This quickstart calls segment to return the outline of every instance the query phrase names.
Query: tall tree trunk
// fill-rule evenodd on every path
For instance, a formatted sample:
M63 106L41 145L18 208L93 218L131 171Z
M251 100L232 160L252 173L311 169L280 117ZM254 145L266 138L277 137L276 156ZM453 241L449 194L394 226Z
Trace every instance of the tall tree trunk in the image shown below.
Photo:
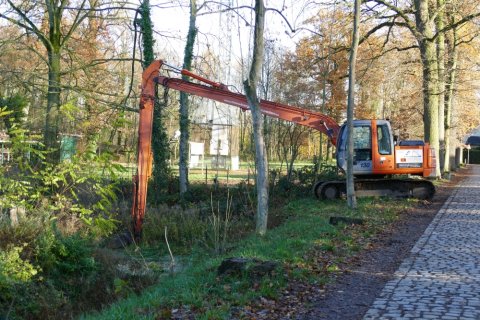
M44 143L47 149L57 150L59 145L58 142L59 109L61 104L60 99L61 89L60 84L61 78L60 74L61 68L61 59L59 51L52 49L48 54L49 69L48 78L48 86L47 103L45 123L45 128ZM57 152L54 152L50 158L52 162L58 161Z
M436 95L438 86L437 83L437 59L435 42L432 40L434 35L434 21L430 19L429 4L429 0L415 0L416 18L416 25L419 33L417 39L419 46L423 69L423 92L424 112L423 116L424 124L424 139L435 149L436 159L436 176L440 177L439 138L438 109L438 99Z
M349 62L348 98L347 113L347 166L347 203L349 208L354 209L357 207L357 203L354 186L353 165L354 148L353 141L353 121L355 101L354 100L356 75L356 59L359 42L359 34L360 8L361 0L355 0L354 14L353 33Z
M179 182L180 194L184 194L188 189L188 167L189 145L188 141L189 139L189 103L188 96L185 92L180 92L180 127L179 156ZM183 69L190 70L192 65L194 44L197 32L196 24L197 10L196 0L190 0L190 13L189 26L184 53ZM189 79L185 76L181 77L185 80Z
M47 149L53 151L48 157L49 162L55 163L59 161L59 143L58 139L60 120L59 113L61 102L61 34L62 9L51 3L48 4L49 36L49 40L46 44L48 59L48 85L47 104L45 122L44 144Z
M254 41L252 62L248 79L244 81L244 86L248 103L252 113L253 129L255 144L255 161L257 174L256 177L257 199L256 226L256 232L261 235L265 234L267 230L268 208L268 163L263 134L263 128L262 123L263 117L260 111L259 102L257 95L257 86L259 81L264 55L264 39L265 9L263 0L255 0L255 20Z
M452 121L453 107L454 93L456 78L457 69L458 53L456 42L457 38L457 28L453 28L447 35L448 52L447 73L445 91L445 155L444 170L450 170L450 166L455 164L450 164L450 156L452 131Z
M168 164L169 154L168 139L165 128L163 124L163 114L161 109L165 107L165 103L159 103L158 96L154 104L152 130L152 140L153 166L153 188L150 188L151 199L153 199L157 202L160 201L160 197L168 188L169 169ZM140 26L142 34L143 56L143 69L147 68L154 60L154 52L153 48L154 44L153 33L153 29L150 11L150 4L149 0L144 0L140 6L141 16L142 14Z
M441 172L443 173L449 170L447 165L445 167L445 162L448 157L445 146L445 138L446 140L445 131L445 34L441 31L444 27L444 6L445 0L437 0L437 7L439 11L436 20L436 28L439 33L437 39L437 54L438 76L438 106L439 110L438 112L439 118L438 122L439 128L439 146L440 162Z
M239 155L241 156L244 154L247 137L248 136L246 126L246 121L245 116L247 115L243 112L240 112L238 118L240 126L239 131L240 129L239 138Z
M319 147L319 151L318 162L316 166L316 173L315 171L316 177L320 171L322 163L326 160L328 161L328 149L327 152L327 156L325 160L324 155L324 147L323 149L324 140L323 138L324 134L320 132ZM325 114L326 95L327 75L328 74L327 70L324 70L323 75L322 73L323 78L322 99L321 109L321 113ZM324 64L328 66L328 63Z

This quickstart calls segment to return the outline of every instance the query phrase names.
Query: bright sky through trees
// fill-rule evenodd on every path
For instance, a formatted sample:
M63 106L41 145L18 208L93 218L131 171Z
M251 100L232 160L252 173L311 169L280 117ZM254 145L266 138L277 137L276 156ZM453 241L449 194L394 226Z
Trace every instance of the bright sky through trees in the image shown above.
M244 0L229 0L234 7L243 7L243 9L228 12L218 13L217 7L212 7L213 14L204 8L200 11L197 19L199 31L198 42L200 51L205 50L209 47L215 52L221 47L225 48L225 38L231 31L232 58L238 62L245 58L249 48L250 38L252 31L253 11L245 7L253 5L252 1ZM276 40L279 46L293 49L300 35L305 35L305 31L300 30L292 33L285 20L286 18L291 27L298 30L307 16L312 14L312 9L306 5L311 1L305 0L295 1L291 0L283 1L266 0L266 7L281 11L284 17L274 10L267 11L266 18L266 40ZM183 55L184 39L187 33L189 12L188 4L182 6L173 6L169 8L152 8L154 28L157 32L157 41L156 48L158 52L171 52L175 60L180 61ZM283 10L282 5L286 6Z

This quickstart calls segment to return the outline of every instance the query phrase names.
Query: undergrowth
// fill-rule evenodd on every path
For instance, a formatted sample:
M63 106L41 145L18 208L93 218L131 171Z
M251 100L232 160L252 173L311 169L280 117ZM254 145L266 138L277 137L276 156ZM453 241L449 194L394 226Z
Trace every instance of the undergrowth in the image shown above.
M116 198L115 173L122 168L111 164L111 159L108 154L98 155L87 152L68 161L53 164L43 161L51 151L45 151L40 144L32 145L25 131L14 126L11 131L11 147L12 161L4 163L0 168L0 318L15 319L69 318L76 314L90 310L100 303L110 303L112 294L105 294L113 282L102 270L107 269L94 256L100 240L112 233L118 225L112 205Z
M319 202L310 198L303 198L292 201L283 207L282 212L285 218L282 224L268 232L266 236L250 235L233 243L228 252L219 255L210 249L197 245L183 261L184 266L181 271L165 274L159 278L158 283L137 296L132 296L97 314L84 315L82 319L116 319L120 318L155 319L172 317L172 312L194 316L199 319L230 319L233 307L248 304L261 297L275 300L289 279L301 279L318 283L328 281L331 274L340 270L341 263L364 247L370 237L397 219L398 215L415 202L380 199L359 199L359 208L354 211L348 209L344 201ZM253 278L247 275L227 276L217 276L217 269L223 259L228 257L240 257L277 262L278 266L275 271L265 277ZM333 225L329 224L329 217L337 215L354 217L364 219L365 224L360 226Z
M344 259L364 246L367 238L391 223L408 202L377 199L360 199L358 211L349 211L343 201L321 202L311 198L311 186L319 179L311 167L297 169L288 181L282 177L271 180L269 230L265 237L254 235L255 188L245 183L227 187L219 185L191 185L188 193L181 198L176 193L166 193L149 204L144 222L143 241L120 250L111 249L112 237L117 231L120 236L130 225L129 189L115 183L115 166L110 167L110 158L89 153L57 165L38 165L45 155L43 151L31 150L40 162L22 161L25 149L18 151L18 163L1 169L0 218L0 317L12 319L70 318L83 314L83 318L119 319L132 318L169 318L176 311L203 319L229 319L233 307L247 304L260 297L275 299L290 278L324 283L332 272L336 272ZM217 276L217 268L226 257L242 257L260 261L273 261L278 266L266 276L256 277L246 274ZM353 216L365 219L366 225L359 227L332 226L327 221L332 215ZM21 142L22 148L30 148Z

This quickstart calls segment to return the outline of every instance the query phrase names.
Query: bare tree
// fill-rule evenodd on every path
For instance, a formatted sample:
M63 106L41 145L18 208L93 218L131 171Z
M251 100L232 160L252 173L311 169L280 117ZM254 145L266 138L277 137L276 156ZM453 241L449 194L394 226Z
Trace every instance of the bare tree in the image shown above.
M441 173L448 171L448 167L445 167L445 162L449 155L445 153L445 104L445 34L443 30L445 24L444 20L445 0L437 0L437 5L438 11L436 21L436 30L438 30L437 45L437 59L438 81L438 87L437 91L438 99L438 107L439 109L438 114L439 118L438 122L439 128L439 150Z
M294 164L298 157L300 152L300 148L302 144L302 139L308 131L308 128L291 123L283 121L277 121L277 128L276 137L278 141L278 145L276 147L278 157L281 161L281 163L285 162L287 169L287 181L292 182Z
M450 166L455 164L450 164L450 153L453 148L451 144L452 128L452 123L453 105L455 84L457 75L458 47L456 43L458 35L457 34L458 30L455 28L448 32L446 37L447 41L448 55L446 66L445 95L445 120L444 124L445 128L445 148L444 171L450 171Z
M267 230L268 208L268 163L263 134L262 116L259 105L259 100L257 96L257 87L260 79L263 59L264 59L264 40L265 8L263 0L255 0L255 18L254 41L252 61L249 74L248 79L244 81L244 86L247 98L248 104L252 114L254 139L255 141L255 162L257 174L256 178L257 198L256 227L256 232L261 235L265 234Z
M347 199L348 207L354 209L357 207L354 185L353 166L354 147L353 140L353 121L355 101L354 102L356 71L356 59L359 42L359 34L360 8L361 0L355 0L354 13L353 32L352 43L350 52L349 67L348 95L347 114L347 168Z

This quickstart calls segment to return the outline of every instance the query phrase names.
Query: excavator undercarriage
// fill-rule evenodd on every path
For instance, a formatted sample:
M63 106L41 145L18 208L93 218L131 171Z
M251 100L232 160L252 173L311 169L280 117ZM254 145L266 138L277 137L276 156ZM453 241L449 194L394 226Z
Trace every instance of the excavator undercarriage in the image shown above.
M356 197L381 196L396 198L412 198L424 200L430 200L435 195L435 187L431 181L420 179L413 179L409 178L399 179L354 179ZM337 180L335 181L320 181L316 183L313 190L316 197L320 199L335 199L343 197L346 193L346 181L342 180Z

